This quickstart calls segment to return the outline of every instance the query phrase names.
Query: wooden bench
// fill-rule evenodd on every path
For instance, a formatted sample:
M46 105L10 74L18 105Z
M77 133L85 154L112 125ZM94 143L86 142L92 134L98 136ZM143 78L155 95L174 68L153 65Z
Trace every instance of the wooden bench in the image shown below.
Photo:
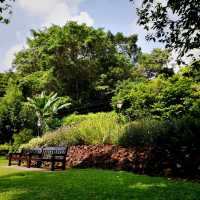
M27 167L30 168L31 166L32 161L34 161L37 163L37 167L41 167L42 163L46 162L50 162L51 164L51 171L54 171L55 169L55 164L58 163L62 163L62 170L65 170L66 161L67 153L68 148L62 147L44 147L46 148L38 149L31 149L29 153L28 154L27 163Z
M9 159L8 165L11 166L12 165L12 161L15 161L18 165L19 166L20 166L22 161L25 160L26 162L27 158L26 155L26 151L23 149L22 148L19 152L9 153L8 156L8 161Z

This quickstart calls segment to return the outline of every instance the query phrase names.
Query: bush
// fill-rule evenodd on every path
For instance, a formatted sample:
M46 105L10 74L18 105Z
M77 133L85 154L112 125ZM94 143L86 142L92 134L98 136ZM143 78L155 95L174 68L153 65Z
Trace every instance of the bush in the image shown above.
M139 119L150 117L161 119L166 119L181 118L188 114L195 117L200 117L200 84L187 77L183 77L181 74L177 74L170 78L166 79L160 77L144 82L137 82L125 81L120 84L116 90L115 96L113 96L112 101L113 109L120 110L117 108L118 102L122 102L122 106L120 112L134 120Z
M75 128L70 131L72 131L72 135L76 138L76 140L83 144L115 144L119 141L118 140L121 135L123 128L123 124L116 113L113 112L109 113L99 113L91 115L86 119L79 123L79 125Z
M166 132L168 132L168 128L165 123L164 123L161 121L153 119L141 119L143 120L138 120L131 122L125 126L124 131L122 134L121 138L119 140L119 144L128 147L133 146L131 147L143 146L141 147L152 145L154 145L155 142L160 135L165 136Z
M29 149L38 147L53 146L68 146L74 144L76 144L76 142L73 137L69 134L70 128L66 126L67 127L64 127L60 128L55 131L48 132L43 135L44 136L34 138L31 140L26 144L21 145L20 148L22 148Z
M64 146L82 144L117 144L118 140L121 135L124 125L116 113L110 112L112 113L101 113L85 115L80 117L70 117L70 119L74 118L83 120L77 124L73 126L67 126L60 128L55 131L49 132L40 137L32 139L29 143L21 146L25 148L30 148L46 146ZM72 124L74 123L69 123Z
M30 129L26 129L26 128L24 129L20 132L18 134L14 134L13 137L14 142L12 147L12 151L16 151L20 146L22 144L29 142L33 137L33 131Z
M1 145L0 146L0 155L4 155L8 153L10 151L11 147L11 145L6 143Z
M62 124L65 125L73 125L79 123L84 120L89 118L89 116L95 115L93 114L81 115L73 114L72 114L68 116L63 118Z
M166 147L174 149L183 146L199 148L198 146L200 142L200 137L199 133L200 127L200 120L196 118L193 118L189 116L186 116L180 119L166 120L145 119L132 122L126 125L123 132L121 137L119 140L119 144L130 147L131 146L142 146L142 147L151 145L152 146Z
M186 116L180 119L175 119L171 122L170 131L171 134L169 135L171 136L170 143L174 146L186 146L199 149L200 139L200 131L199 133L200 127L200 119L189 116Z

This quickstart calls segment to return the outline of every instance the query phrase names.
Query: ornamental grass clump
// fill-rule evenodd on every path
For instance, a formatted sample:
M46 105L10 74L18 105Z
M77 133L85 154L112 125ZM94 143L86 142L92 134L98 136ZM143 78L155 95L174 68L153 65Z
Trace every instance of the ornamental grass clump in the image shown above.
M85 115L84 117L85 119L75 124L73 123L68 126L64 126L60 128L55 131L45 133L42 137L38 137L31 140L26 144L21 146L21 148L32 148L46 146L64 146L84 144L117 144L120 137L123 132L124 124L123 120L121 120L117 114L113 112L109 113L101 113Z
M121 136L124 125L120 120L116 113L110 112L112 113L98 113L79 123L79 125L75 128L71 130L72 134L76 139L78 141L83 144L114 144L118 143L118 140Z
M70 129L71 128L67 127L68 126L60 128L55 131L45 133L43 136L34 138L31 140L26 144L21 145L20 148L22 148L29 149L39 147L52 146L67 146L73 144L75 144L72 137L68 137L68 133Z

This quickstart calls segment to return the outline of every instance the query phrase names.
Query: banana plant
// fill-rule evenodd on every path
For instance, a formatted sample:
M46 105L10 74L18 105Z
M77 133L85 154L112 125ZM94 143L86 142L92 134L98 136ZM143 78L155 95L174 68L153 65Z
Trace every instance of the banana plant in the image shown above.
M48 126L46 122L47 120L48 119L58 113L59 110L69 107L72 104L68 102L67 103L67 98L57 96L57 93L52 93L48 95L45 94L45 92L43 92L39 95L37 95L32 98L27 97L28 103L27 101L28 106L30 106L35 111L37 118L38 136L41 134L42 134L43 131L48 129Z

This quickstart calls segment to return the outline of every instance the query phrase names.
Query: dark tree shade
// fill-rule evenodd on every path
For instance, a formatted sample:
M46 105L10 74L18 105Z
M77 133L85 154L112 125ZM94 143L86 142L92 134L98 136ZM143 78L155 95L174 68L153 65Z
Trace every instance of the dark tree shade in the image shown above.
M3 23L8 24L10 22L8 18L10 14L12 14L11 6L11 2L13 2L16 0L0 0L0 23Z
M149 40L157 41L165 43L167 48L175 49L179 51L179 57L183 56L191 50L200 48L200 0L168 0L164 1L150 0L143 0L141 7L137 9L137 13L139 17L138 23L146 29L150 33L145 37ZM135 0L129 0L134 1Z

